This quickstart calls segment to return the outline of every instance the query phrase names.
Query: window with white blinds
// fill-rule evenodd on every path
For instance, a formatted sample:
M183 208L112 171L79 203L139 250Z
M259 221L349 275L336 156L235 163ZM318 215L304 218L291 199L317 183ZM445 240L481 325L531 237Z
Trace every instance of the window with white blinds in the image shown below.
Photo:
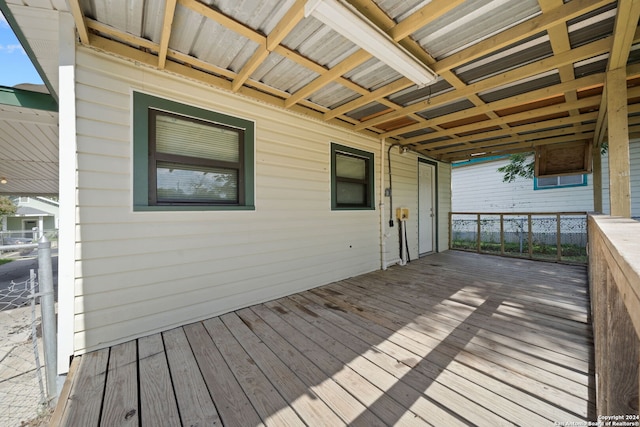
M150 148L150 204L243 204L240 178L242 174L242 130L227 127L216 123L212 123L160 111L150 110L151 135Z
M134 211L157 210L253 210L255 185L254 164L255 122L141 93L134 92L133 130L134 142Z

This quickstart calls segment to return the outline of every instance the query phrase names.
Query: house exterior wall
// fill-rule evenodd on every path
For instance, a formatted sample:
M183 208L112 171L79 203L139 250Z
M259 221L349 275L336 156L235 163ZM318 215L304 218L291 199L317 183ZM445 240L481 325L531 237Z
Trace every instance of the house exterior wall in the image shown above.
M593 184L592 175L587 175L587 186L534 190L534 180L518 177L514 182L508 183L503 182L503 173L496 170L510 162L507 158L493 161L473 163L465 166L454 167L452 173L452 203L454 212L536 212L593 211Z
M452 203L454 212L546 212L593 211L593 174L587 174L587 186L581 186L535 190L533 180L518 177L513 183L502 183L503 174L496 170L509 163L507 158L493 161L480 162L454 167L452 173ZM630 140L631 184L632 217L640 217L640 139ZM603 192L603 209L605 214L610 213L609 204L608 157L605 153L602 160Z
M380 179L381 141L189 81L79 47L76 52L77 140L77 184L74 291L73 352L78 354L307 289L380 268ZM159 212L134 212L132 204L133 171L132 148L132 94L133 90L253 121L256 125L255 162L255 210L233 211ZM374 153L376 210L331 211L331 186L330 146L332 142ZM394 186L402 197L417 199L417 157L396 167L400 177ZM448 186L447 167L440 169L442 186ZM450 203L440 203L441 210L446 210Z
M24 230L23 225L25 220L29 221L29 220L38 222L39 216L23 216L21 217L7 217L7 231L20 231ZM56 228L54 217L46 216L42 218L45 231L52 230Z
M395 219L395 210L399 207L409 208L409 220L407 224L407 239L410 258L414 259L419 257L419 245L418 212L419 206L418 165L420 156L416 153L412 152L401 154L397 148L392 148L390 151L392 163L391 185L392 193L392 212L389 208L390 199L385 197L384 219L386 240L385 255L386 261L388 265L396 264L400 259L398 242L400 238L398 225L396 220L393 228L388 227L390 216ZM437 251L443 251L448 249L448 215L451 210L451 165L447 163L436 162L438 207L436 223L437 231ZM389 188L388 162L385 162L385 188Z
M16 197L13 202L19 207L30 207L46 213L51 216L43 216L44 230L53 230L57 229L59 208L56 204L47 202L37 197L28 197L24 198L20 197ZM23 224L25 220L33 220L38 221L39 217L38 215L14 215L6 217L6 231L23 231Z

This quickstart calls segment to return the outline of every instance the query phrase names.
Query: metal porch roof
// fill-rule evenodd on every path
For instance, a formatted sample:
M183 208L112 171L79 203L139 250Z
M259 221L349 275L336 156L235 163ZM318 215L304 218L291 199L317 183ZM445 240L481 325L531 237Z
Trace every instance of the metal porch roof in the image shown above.
M639 2L628 0L346 0L394 40L432 68L440 76L432 85L420 88L314 18L304 18L305 0L69 0L81 43L124 56L123 44L146 57L147 65L162 69L168 60L175 71L192 66L218 77L217 85L223 89L251 94L276 106L300 111L320 120L407 145L414 150L445 162L532 150L537 145L570 140L589 140L600 143L605 136L604 111L599 111L607 69L627 66L631 137L640 137L640 32L638 28ZM32 6L8 4L14 15L41 9L67 10L63 0L43 0ZM534 135L522 119L536 123ZM615 57L619 63L612 63L612 48L617 50ZM562 125L569 122L571 133Z

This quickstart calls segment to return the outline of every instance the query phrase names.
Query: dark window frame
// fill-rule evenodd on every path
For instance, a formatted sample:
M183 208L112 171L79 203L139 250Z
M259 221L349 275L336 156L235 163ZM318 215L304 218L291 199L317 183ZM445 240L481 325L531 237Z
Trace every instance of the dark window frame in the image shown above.
M176 211L255 210L255 122L248 120L158 97L144 93L133 91L133 211ZM171 114L183 119L189 119L230 129L241 131L242 169L238 176L238 198L237 203L201 202L177 202L153 204L150 195L150 185L156 178L151 176L152 170L155 175L155 168L150 155L151 127L151 110L156 110L165 114ZM184 156L194 160L195 157Z
M375 210L375 157L373 153L357 149L334 143L331 143L331 206L332 210ZM341 155L365 160L365 179L357 179L337 176L337 156ZM338 185L340 182L361 184L365 186L364 190L365 192L364 196L365 202L361 204L338 203Z

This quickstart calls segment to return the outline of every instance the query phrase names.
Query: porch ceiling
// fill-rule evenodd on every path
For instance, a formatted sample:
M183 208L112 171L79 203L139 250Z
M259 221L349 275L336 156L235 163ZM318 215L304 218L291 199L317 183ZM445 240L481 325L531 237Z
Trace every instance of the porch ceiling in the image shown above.
M347 1L440 76L437 81L422 89L314 18L304 18L305 0L184 0L157 2L138 0L70 0L81 42L151 66L170 71L355 130L395 139L428 156L450 162L475 156L530 151L534 145L596 138L604 115L600 110L606 67L628 66L630 113L640 113L640 79L640 38L637 2L602 0L463 0L351 0ZM631 122L633 131L640 120Z
M43 88L29 88L30 90L0 87L0 177L5 179L7 183L0 183L0 194L29 195L58 195L58 115L56 103L48 93L37 92Z
M603 94L606 70L627 66L630 127L632 138L640 135L640 59L639 3L631 0L469 0L347 0L353 6L438 74L436 82L421 88L312 17L304 18L305 0L111 0L69 0L81 43L151 67L162 69L347 128L396 141L430 157L446 161L527 151L538 145L577 140L603 141L606 127ZM66 8L65 2L49 0L30 6L8 4L10 9Z

